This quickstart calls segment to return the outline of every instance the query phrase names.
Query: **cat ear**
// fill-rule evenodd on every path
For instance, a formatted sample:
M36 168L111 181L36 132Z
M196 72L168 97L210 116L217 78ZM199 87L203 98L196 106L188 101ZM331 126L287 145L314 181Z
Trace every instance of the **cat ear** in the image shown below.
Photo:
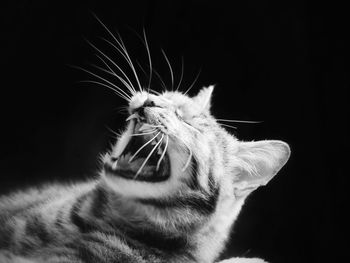
M237 154L239 171L234 180L234 186L236 190L235 194L238 196L245 196L260 186L268 183L286 163L290 155L290 150L289 145L281 141L273 140L264 140L266 141L248 142L239 142L239 149Z
M200 107L201 111L210 111L212 92L213 94L214 85L210 85L212 86L202 88L199 92L193 99L198 106Z

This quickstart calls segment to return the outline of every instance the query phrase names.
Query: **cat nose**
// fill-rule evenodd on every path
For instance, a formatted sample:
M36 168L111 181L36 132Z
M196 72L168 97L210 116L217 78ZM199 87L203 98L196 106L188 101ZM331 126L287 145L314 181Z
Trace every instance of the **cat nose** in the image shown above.
M154 107L155 105L154 101L149 99L147 99L144 103L142 107Z
M138 113L141 117L145 117L145 108L148 107L154 107L156 106L153 100L147 99L142 106L138 109Z

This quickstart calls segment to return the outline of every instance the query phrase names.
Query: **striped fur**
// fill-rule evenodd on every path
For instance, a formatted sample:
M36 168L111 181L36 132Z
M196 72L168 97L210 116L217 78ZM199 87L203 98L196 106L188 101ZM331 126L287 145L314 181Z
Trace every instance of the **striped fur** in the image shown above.
M98 179L71 185L51 185L16 193L0 199L0 262L21 262L25 263L40 262L98 263L117 262L122 263L171 262L192 262L211 263L217 259L227 240L232 226L247 196L258 187L267 183L286 162L289 156L288 145L280 141L240 142L221 127L210 113L210 103L213 87L205 88L195 97L191 98L178 92L166 92L160 95L150 94L144 91L135 93L129 104L129 114L134 114L142 109L143 121L150 124L161 126L158 131L169 138L166 154L170 164L165 180L142 180L141 176L132 179L119 176L114 168L118 159L128 144L138 122L135 118L130 120L125 131L112 148L103 158L103 166ZM235 258L228 262L264 262L258 259L243 259ZM151 106L145 107L146 102L152 101ZM164 140L159 144L164 146Z

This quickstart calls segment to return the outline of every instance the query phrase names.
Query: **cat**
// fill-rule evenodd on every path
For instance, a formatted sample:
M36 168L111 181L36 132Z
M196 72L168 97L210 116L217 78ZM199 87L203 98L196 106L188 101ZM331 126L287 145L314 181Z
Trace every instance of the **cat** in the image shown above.
M29 263L55 262L78 263L106 263L110 262L127 263L196 263L215 263L229 238L230 230L248 195L260 186L267 184L286 163L290 155L290 149L287 143L276 140L269 140L246 142L240 141L222 127L211 113L213 86L202 88L196 96L191 97L177 90L157 92L148 87L141 87L134 70L137 90L127 76L118 74L104 60L108 71L117 76L128 90L124 90L109 82L94 82L114 89L117 94L127 100L129 116L126 120L126 127L110 150L101 159L102 163L98 178L81 183L44 185L0 198L0 263L16 262ZM261 263L266 261L258 258L230 258L220 263ZM123 43L114 38L115 43L126 60L130 59Z

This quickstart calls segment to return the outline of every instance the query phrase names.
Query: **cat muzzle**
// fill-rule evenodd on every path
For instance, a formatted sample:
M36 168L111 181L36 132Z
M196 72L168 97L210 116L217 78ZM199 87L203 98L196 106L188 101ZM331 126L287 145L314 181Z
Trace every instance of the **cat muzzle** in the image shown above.
M110 173L116 176L120 176L128 179L154 182L166 180L170 175L170 161L167 152L167 141L164 134L152 125L141 122L136 122L133 133L129 135L130 139L125 148L119 156L118 158L111 158L111 162L105 164L105 170Z

